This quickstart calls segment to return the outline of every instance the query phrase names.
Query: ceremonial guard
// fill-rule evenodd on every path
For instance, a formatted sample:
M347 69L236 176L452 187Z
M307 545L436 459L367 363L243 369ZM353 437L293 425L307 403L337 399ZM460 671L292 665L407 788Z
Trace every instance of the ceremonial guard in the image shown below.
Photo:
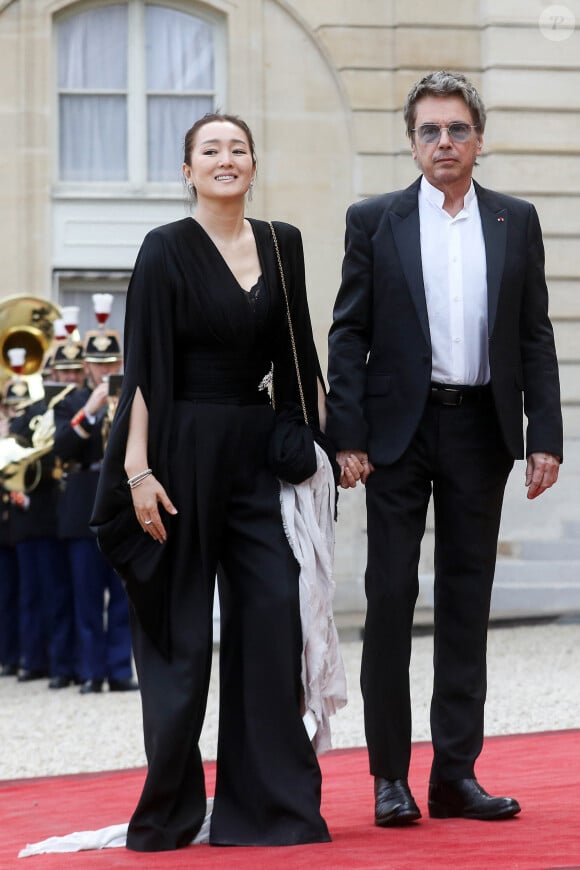
M19 659L19 608L18 604L19 586L17 556L12 532L10 492L0 485L0 650L0 676L13 676L17 674ZM0 411L0 441L9 435L9 419L3 399Z
M68 545L58 535L58 540L62 555L63 568L58 583L53 590L51 609L51 643L59 664L56 674L52 670L48 688L61 689L80 682L77 643L76 618L72 570L68 556ZM84 355L83 347L80 341L69 340L58 344L48 363L51 379L50 383L45 385L45 392L48 408L54 417L56 406L62 401L76 388L84 385L85 376L83 359ZM62 482L62 461L56 456L54 476ZM57 502L57 532L60 525L59 520L61 509L61 482Z
M57 511L58 483L54 476L54 454L50 450L40 458L32 460L23 476L21 490L11 490L10 496L12 508L10 520L15 543L19 575L19 630L20 662L17 679L22 682L49 676L51 680L71 675L74 667L74 640L72 620L63 625L60 609L60 589L67 572L66 556L57 536ZM27 382L21 378L8 384L5 402L10 409L10 434L19 438L21 443L32 446L34 429L47 409L44 399L36 401L31 399Z
M87 381L85 385L73 390L55 405L55 451L62 465L61 490L59 512L59 534L66 544L73 577L75 601L81 694L101 692L105 679L111 691L126 691L138 688L132 676L131 643L127 599L121 580L100 554L96 541L88 526L95 496L106 435L114 406L109 396L109 377L119 372L122 365L122 355L118 333L108 329L86 333L84 364Z

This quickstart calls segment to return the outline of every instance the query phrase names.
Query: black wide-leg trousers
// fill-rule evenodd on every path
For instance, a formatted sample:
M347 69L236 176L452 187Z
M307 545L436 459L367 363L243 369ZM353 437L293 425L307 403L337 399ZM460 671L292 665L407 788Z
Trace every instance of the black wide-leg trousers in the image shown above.
M367 603L361 677L371 775L392 779L407 778L410 760L412 725L409 676L413 614L418 592L418 566L428 504L432 493L435 522L434 647L434 680L431 707L431 730L434 753L432 782L472 777L475 761L482 749L486 675L487 630L503 496L513 462L504 445L492 401L453 407L427 405L416 435L403 456L394 465L377 467L367 482L368 558L365 580Z
M130 823L126 845L138 851L168 850L187 845L199 829L207 807L204 778L198 743L206 708L212 653L212 616L215 575L219 567L222 623L220 646L220 708L216 787L210 833L211 844L284 845L330 840L328 830L320 814L321 779L319 766L301 717L301 630L299 610L298 569L282 527L278 482L265 466L266 446L273 419L270 406L239 406L179 401L172 436L177 470L170 494L180 513L172 525L167 582L171 583L171 661L162 657L134 620L135 657L141 690L148 773L141 798Z

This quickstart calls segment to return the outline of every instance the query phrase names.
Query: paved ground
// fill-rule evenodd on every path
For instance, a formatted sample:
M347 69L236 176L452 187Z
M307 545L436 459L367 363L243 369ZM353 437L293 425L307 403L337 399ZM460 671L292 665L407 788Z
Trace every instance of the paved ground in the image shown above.
M56 774L127 768L144 765L139 694L135 692L80 696L77 688L48 690L46 681L18 684L14 678L0 678L0 780ZM546 624L525 624L508 627L493 627L490 631L488 660L489 686L486 710L486 734L530 732L580 727L580 618L568 617ZM364 746L361 702L358 683L361 649L360 640L343 640L342 651L347 671L350 700L348 706L333 718L333 740L335 747ZM414 710L414 740L429 739L428 715L431 686L432 636L421 632L414 640L411 678ZM202 751L206 759L215 758L217 716L216 652L206 722L202 738ZM344 631L344 638L352 638L356 633Z

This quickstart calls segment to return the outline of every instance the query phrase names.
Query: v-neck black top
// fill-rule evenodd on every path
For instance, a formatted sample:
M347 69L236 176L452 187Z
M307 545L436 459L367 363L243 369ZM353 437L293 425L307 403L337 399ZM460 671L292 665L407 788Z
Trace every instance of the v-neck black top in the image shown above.
M266 393L257 388L273 364L273 381L277 409L288 401L300 404L300 399L284 300L270 227L267 222L251 219L263 278L250 293L242 289L211 239L196 221L189 217L155 229L147 235L140 250L128 289L125 328L125 369L121 395L105 453L91 524L94 529L113 527L121 512L133 507L124 469L124 462L131 407L136 388L140 389L149 413L148 442L148 463L165 488L169 489L169 469L173 456L169 433L173 402L186 396L231 402L236 395L246 405L253 395L258 403L266 400ZM303 388L309 419L314 426L318 426L317 379L322 377L314 342L306 295L303 248L299 229L277 221L275 225L284 269ZM138 559L124 545L115 550L114 566L126 580L141 582L151 579L162 566L164 545L155 544L154 558Z

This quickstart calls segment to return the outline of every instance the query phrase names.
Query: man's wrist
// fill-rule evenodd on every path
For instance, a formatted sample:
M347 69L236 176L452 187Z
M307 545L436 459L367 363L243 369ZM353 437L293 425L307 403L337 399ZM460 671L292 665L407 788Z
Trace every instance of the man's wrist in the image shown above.
M90 431L87 431L88 427L92 427L96 422L96 417L88 413L84 406L74 415L70 422L71 427L81 438L86 439L90 437Z

